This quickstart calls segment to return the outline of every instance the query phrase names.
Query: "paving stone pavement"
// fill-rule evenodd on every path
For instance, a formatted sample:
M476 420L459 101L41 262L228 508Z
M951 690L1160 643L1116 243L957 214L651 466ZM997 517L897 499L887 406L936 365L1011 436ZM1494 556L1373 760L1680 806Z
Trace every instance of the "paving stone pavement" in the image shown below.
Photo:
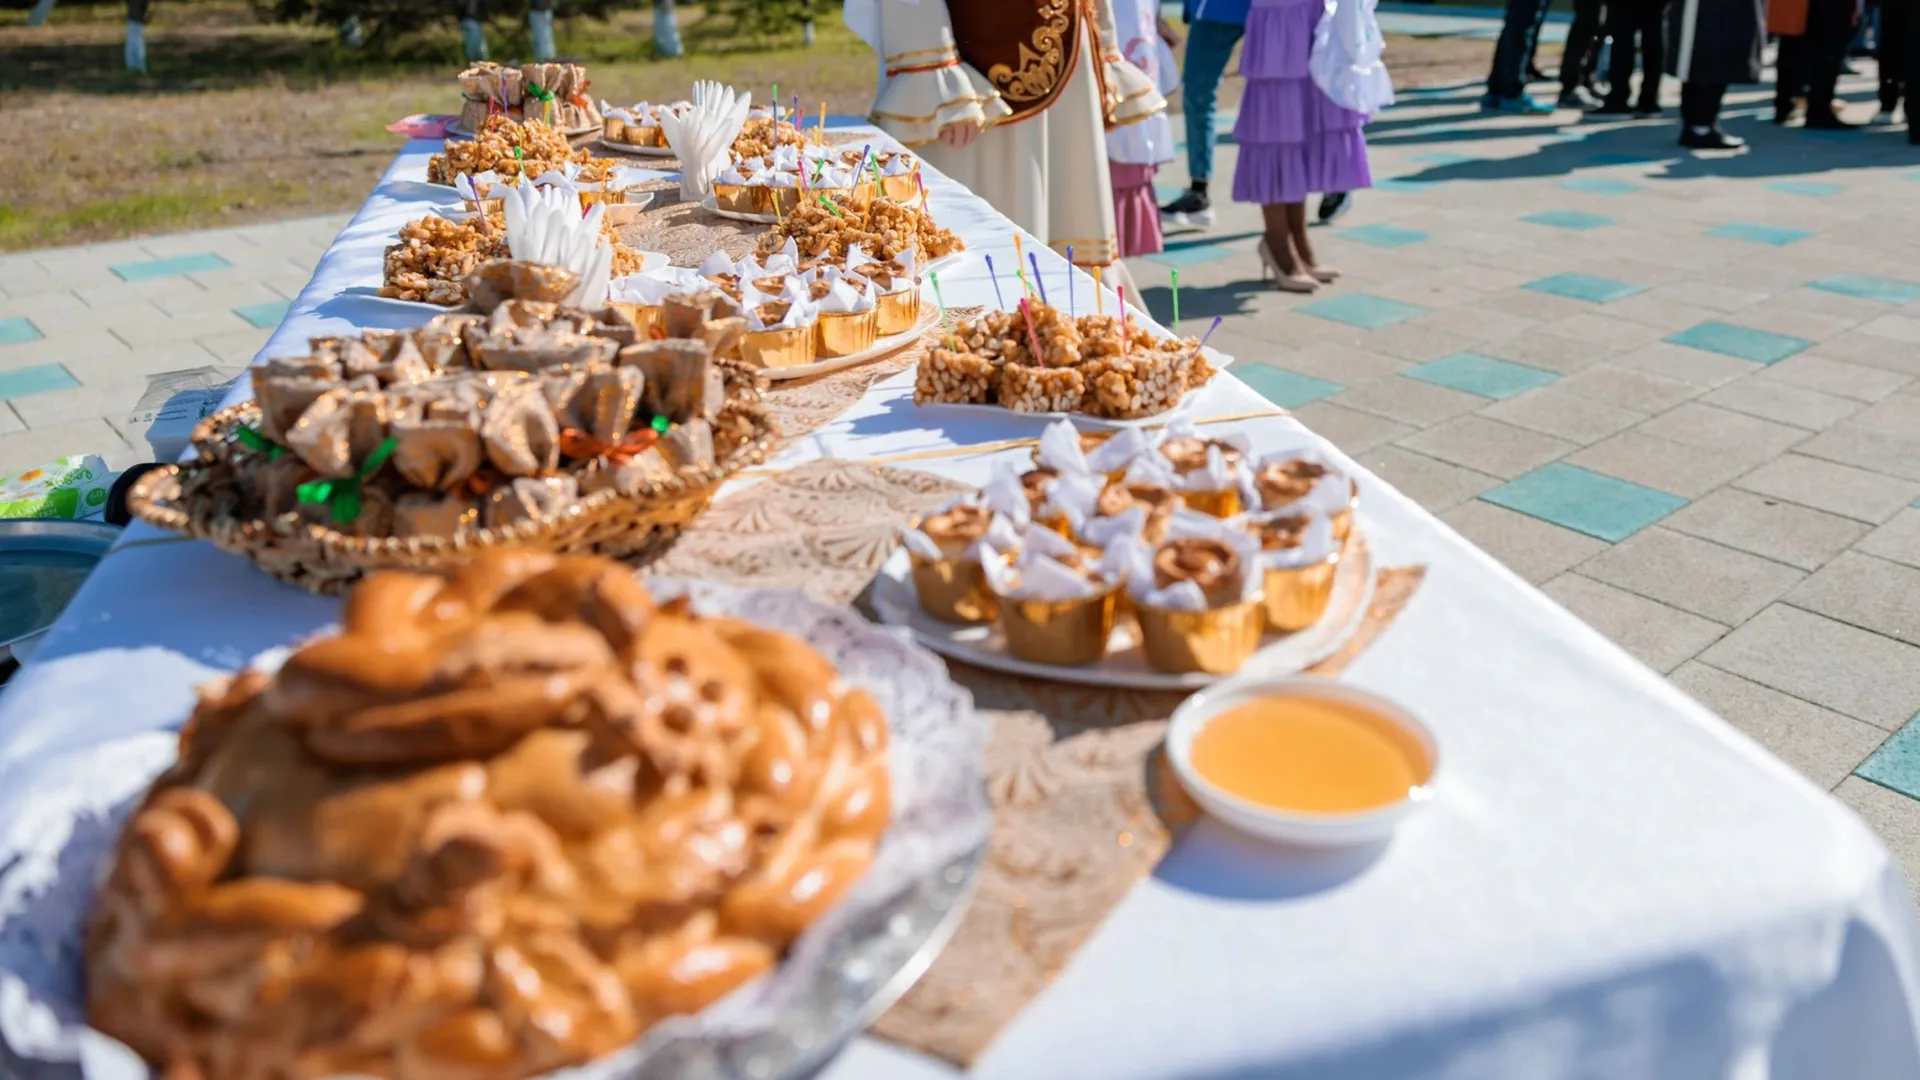
M1211 231L1170 236L1166 253L1131 263L1143 300L1165 322L1172 312L1168 270L1179 268L1181 329L1196 333L1221 314L1216 344L1240 358L1232 373L1301 419L1858 812L1876 828L1920 886L1920 214L1920 155L1897 129L1833 135L1767 126L1764 90L1733 94L1727 126L1755 144L1747 155L1695 158L1677 152L1674 124L1479 115L1477 85L1412 91L1367 129L1376 183L1338 223L1314 232L1322 260L1345 276L1311 297L1278 293L1260 280L1257 210L1225 202ZM117 467L147 457L143 435L123 420L153 374L209 365L237 371L259 349L346 216L332 216L0 257L0 472L66 453L100 451ZM1229 190L1235 151L1229 140L1215 157L1216 191ZM1159 174L1164 195L1186 185L1184 156ZM1872 82L1856 77L1843 85L1857 103L1870 99Z

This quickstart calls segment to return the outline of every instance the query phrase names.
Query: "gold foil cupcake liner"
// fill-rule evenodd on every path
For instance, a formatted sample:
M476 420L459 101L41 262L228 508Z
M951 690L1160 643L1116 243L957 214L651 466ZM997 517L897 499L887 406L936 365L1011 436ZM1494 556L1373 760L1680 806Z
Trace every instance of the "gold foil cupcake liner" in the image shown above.
M981 565L977 559L959 557L934 559L909 551L912 581L921 607L931 617L950 623L980 623L992 620L996 610L995 598L987 586Z
M643 339L650 340L662 335L662 308L658 305L649 305L626 301L609 301L609 305L619 311L635 324L639 330Z
M822 357L834 357L847 356L863 352L873 347L878 336L878 307L863 312L847 313L821 312L815 322L816 353Z
M922 304L919 287L910 287L894 293L882 294L877 298L878 333L883 336L901 333L911 330L917 325Z
M1344 545L1352 531L1353 525L1359 502L1359 494L1356 482L1349 478L1350 497L1346 505L1331 516L1329 521L1332 534L1336 541Z
M1158 671L1174 674L1196 673L1227 674L1234 672L1258 648L1264 625L1262 605L1259 599L1248 599L1215 608L1195 611L1166 609L1135 603L1135 615L1141 631L1143 649L1150 665Z
M1305 629L1319 620L1329 604L1336 579L1340 555L1336 552L1320 562L1298 567L1270 567L1264 570L1262 608L1267 628L1278 633L1290 633Z
M796 366L811 363L816 359L814 326L802 326L746 332L741 339L740 352L742 360L752 367L764 369Z
M1116 620L1119 587L1116 583L1091 596L1052 601L997 598L997 610L1009 653L1028 662L1064 666L1082 666L1104 658Z
M1237 487L1231 486L1217 491L1180 490L1180 494L1186 506L1198 512L1221 518L1233 517L1242 511L1242 501Z
M712 186L716 209L737 213L771 213L771 209L764 211L757 209L756 189L744 184L717 182Z
M906 174L882 176L881 187L882 195L888 200L898 203L907 203L918 199L918 186L912 173Z

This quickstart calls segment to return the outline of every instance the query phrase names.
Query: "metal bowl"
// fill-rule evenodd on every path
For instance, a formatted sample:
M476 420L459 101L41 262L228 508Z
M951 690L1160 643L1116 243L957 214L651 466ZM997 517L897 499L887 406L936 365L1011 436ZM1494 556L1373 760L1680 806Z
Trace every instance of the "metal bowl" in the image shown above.
M23 659L38 638L50 628L96 565L120 535L121 529L96 522L28 519L24 520L0 520L0 665L11 659Z

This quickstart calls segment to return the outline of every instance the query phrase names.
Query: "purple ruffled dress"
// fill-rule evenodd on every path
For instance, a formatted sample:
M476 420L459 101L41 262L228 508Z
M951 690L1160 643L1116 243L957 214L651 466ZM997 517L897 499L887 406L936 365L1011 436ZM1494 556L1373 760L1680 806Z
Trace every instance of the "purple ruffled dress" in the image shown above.
M1324 0L1253 0L1247 22L1239 72L1247 79L1233 134L1240 148L1231 192L1235 201L1266 204L1303 202L1310 192L1351 192L1372 185L1362 127L1366 117L1333 103L1312 81L1308 68L1315 27L1324 15Z

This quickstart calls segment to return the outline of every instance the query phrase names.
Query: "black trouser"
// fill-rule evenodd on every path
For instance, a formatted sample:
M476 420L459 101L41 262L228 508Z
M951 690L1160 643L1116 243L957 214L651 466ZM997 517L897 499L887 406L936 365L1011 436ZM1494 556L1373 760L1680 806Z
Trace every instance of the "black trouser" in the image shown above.
M1612 0L1608 7L1608 35L1612 40L1607 102L1616 105L1626 105L1632 88L1631 80L1635 65L1635 35L1639 36L1642 78L1637 106L1643 111L1656 111L1659 107L1659 92L1664 62L1664 11L1667 0Z
M1837 81L1854 31L1854 0L1809 0L1805 41L1805 84L1808 89L1808 117L1825 116L1832 112Z
M1805 34L1780 36L1776 63L1776 87L1775 102L1776 110L1783 113L1791 109L1793 99L1806 93L1810 75L1809 64L1809 39Z
M1574 0L1573 17L1561 58L1560 77L1563 93L1570 92L1587 81L1591 58L1596 49L1601 21L1602 0ZM1614 4L1632 2L1632 0L1614 0Z
M1518 98L1526 89L1526 70L1551 0L1507 0L1505 15L1486 85L1488 94L1497 99Z
M1899 105L1909 78L1908 56L1911 49L1912 32L1909 27L1913 14L1909 7L1917 0L1883 0L1880 6L1880 22L1876 45L1876 57L1879 69L1879 106L1882 111L1891 112Z
M1687 82L1682 85L1680 107L1682 123L1690 128L1715 128L1722 101L1727 88L1725 84Z

